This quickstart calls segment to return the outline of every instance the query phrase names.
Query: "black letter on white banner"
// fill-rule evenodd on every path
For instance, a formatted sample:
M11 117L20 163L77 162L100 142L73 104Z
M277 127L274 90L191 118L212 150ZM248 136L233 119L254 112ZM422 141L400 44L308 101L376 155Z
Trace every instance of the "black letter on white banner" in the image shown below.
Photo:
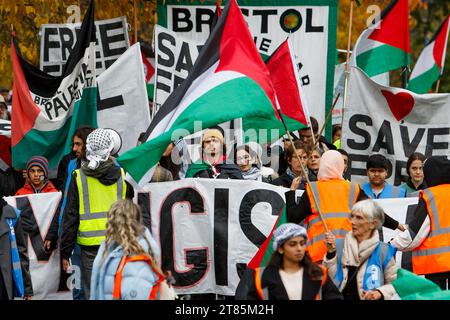
M173 206L179 202L188 202L191 209L191 214L195 214L204 213L204 206L203 199L197 190L190 188L181 188L170 193L161 207L160 216L160 233L161 253L162 267L163 271L171 271L176 281L176 286L179 287L193 286L203 278L208 268L207 249L191 249L185 248L185 264L192 266L189 271L181 272L176 271L174 262L175 258L172 212Z

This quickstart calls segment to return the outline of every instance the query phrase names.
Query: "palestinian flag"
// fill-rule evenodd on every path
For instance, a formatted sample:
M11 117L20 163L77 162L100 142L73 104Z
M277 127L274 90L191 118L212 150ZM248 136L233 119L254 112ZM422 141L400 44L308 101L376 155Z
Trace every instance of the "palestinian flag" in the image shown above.
M433 37L423 49L416 63L409 80L408 86L407 88L413 92L421 94L430 92L431 89L434 82L443 74L448 38L450 23L449 24L450 14L443 22Z
M154 56L151 58L146 55L143 48L142 49L141 53L142 57L142 61L144 66L145 82L147 90L147 98L153 100L153 97L155 89L155 58Z
M289 39L286 39L265 62L269 71L271 80L275 89L279 107L289 131L294 131L309 126L309 114L306 102L306 97L304 96L300 85L297 65ZM281 121L275 117L272 119L244 118L243 121L244 132L246 132L246 141L251 140L256 140L260 143L266 143L275 141L281 136L285 134L285 129ZM252 131L251 129L255 130L255 136L251 135ZM260 129L265 129L265 132L256 132ZM268 134L265 137L264 133Z
M0 119L0 170L6 171L11 165L11 121L7 120Z
M49 161L49 169L56 168L61 158L71 151L71 142L74 131L81 125L97 126L97 102L95 66L95 37L94 14L94 1L91 1L80 30L77 41L64 68L62 76L56 77L48 75L29 63L21 56L16 39L13 35L12 46L12 51L14 78L12 110L12 159L14 168L25 168L26 163L31 156L39 155L46 157Z
M363 32L358 39L353 51L350 64L352 66L357 66L365 72L370 77L403 67L408 65L410 61L410 50L408 0L394 0L381 14L381 16L374 19L372 26L365 30Z
M394 281L392 283L397 293L402 300L450 300L450 290L443 290L436 284L430 280L424 278L404 269L399 269L397 272L397 279Z
M260 247L258 251L252 259L247 266L248 269L254 269L260 267L266 266L270 259L272 255L273 251L273 232L282 224L287 223L286 207L285 205L272 229L270 234Z
M170 95L153 119L146 133L145 143L129 151L118 158L119 162L134 180L141 185L146 183L150 180L154 167L169 144L175 140L201 130L239 117L258 116L264 118L273 118L275 111L275 93L266 67L257 50L242 14L235 0L231 0L224 9L186 80ZM197 121L202 121L199 126Z

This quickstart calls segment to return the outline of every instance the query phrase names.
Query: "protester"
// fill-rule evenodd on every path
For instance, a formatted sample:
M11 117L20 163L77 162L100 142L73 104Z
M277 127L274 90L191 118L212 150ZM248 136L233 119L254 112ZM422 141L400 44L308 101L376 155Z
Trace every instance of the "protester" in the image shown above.
M51 182L48 178L48 161L45 157L37 156L32 156L28 161L26 165L26 171L27 179L23 188L19 189L16 193L16 195L25 195L39 193L43 193L56 192L58 191Z
M302 164L305 171L306 170L308 175L307 163L308 159L309 147L301 142L300 140L296 140L293 147L291 144L286 152L286 159L288 163L288 167L285 173L281 175L276 179L272 183L272 184L281 186L295 190L297 189L304 190L306 185L306 178L303 173ZM299 157L295 156L294 145L298 156ZM302 160L300 164L298 157Z
M406 196L406 190L401 187L395 187L385 181L388 175L389 166L388 161L383 155L379 154L374 154L369 157L366 165L369 181L361 187L369 197L373 199L398 198L402 198Z
M406 168L408 176L408 181L404 183L400 186L406 190L407 196L417 196L419 191L426 188L426 184L424 181L423 164L426 158L423 154L416 152L411 154L407 161Z
M420 191L418 204L413 215L414 219L410 222L407 230L399 234L390 242L393 246L402 251L412 251L412 264L414 273L420 275L425 275L425 277L439 285L442 290L449 290L450 270L450 256L449 252L450 244L450 221L449 208L450 180L450 162L446 157L431 156L424 163L423 169L427 188Z
M344 179L350 181L351 179L351 173L349 169L350 168L349 163L349 156L348 154L345 150L341 149L337 149L338 152L341 153L342 156L344 160L344 171L343 175Z
M16 297L22 296L27 301L33 296L33 290L31 278L29 270L29 259L27 253L27 245L22 226L22 221L16 210L5 202L1 197L0 200L0 288L0 301L7 300L12 300Z
M11 120L11 116L9 112L8 111L7 104L5 99L1 94L0 96L0 119L5 120Z
M59 163L58 168L57 174L57 178L55 182L55 187L59 190L64 191L62 190L67 189L70 182L72 172L76 169L79 169L81 166L81 160L84 154L85 155L86 146L86 142L87 136L95 129L88 126L84 126L77 128L72 137L72 149L70 153L64 156Z
M6 196L14 196L19 189L21 189L26 181L23 177L22 170L16 170L10 166L4 170L0 169L0 199Z
M82 126L77 128L72 137L72 148L71 152L63 157L59 164L56 182L59 190L63 191L62 205L61 205L57 231L58 231L58 237L61 229L63 215L67 202L67 196L72 177L73 171L81 167L82 160L86 162L86 142L88 135L95 129L88 126ZM72 265L78 267L78 270L81 270L81 250L78 244L75 244L70 260ZM81 273L79 282L80 286L72 288L72 295L74 300L85 300L85 295L83 285L83 279ZM52 224L51 231L56 230Z
M333 278L335 283L343 294L345 300L389 300L396 294L395 290L391 283L396 279L398 267L395 262L395 248L379 240L378 229L382 226L384 219L383 209L372 200L368 199L355 204L350 215L352 231L347 233L344 239L336 240L334 235L330 232L325 234L325 241L327 248L327 253L324 258L323 263L328 269L329 276Z
M324 136L319 136L319 125L317 119L311 116L310 119L311 127L301 128L303 129L298 130L301 141L305 144L309 144L314 149L313 142L316 141L316 145L322 152L322 153L328 150L334 150L337 148L333 144L328 141ZM313 139L313 133L314 135L314 141ZM312 133L311 131L312 128Z
M268 264L265 268L258 268L254 270L247 270L240 282L236 291L236 299L253 300L342 300L342 295L328 276L326 268L320 266L314 263L311 259L306 248L306 244L308 240L306 229L296 224L290 223L286 223L279 226L273 233L273 249L274 251Z
M190 165L186 174L186 178L196 177L203 178L226 179L243 179L242 173L238 166L226 158L226 147L223 134L218 128L212 128L205 131L202 137L202 159L199 163L194 163Z
M142 224L142 217L140 208L130 200L119 200L113 204L108 212L105 239L101 244L93 265L91 284L91 300L110 300L114 299L131 300L146 300L152 295L154 300L159 286L159 278L162 272L158 264L160 253L159 247L147 228ZM118 278L119 272L122 267L121 282ZM126 259L135 259L129 261Z
M332 143L335 144L335 142L341 139L342 128L340 124L333 124L332 127Z
M312 177L313 178L309 180L316 181L317 179L317 175L319 170L320 164L320 160L323 153L319 148L315 148L309 153L308 158L307 166L310 173L310 177Z
M306 191L301 196L298 205L295 194L292 190L285 193L286 201L286 211L288 222L301 223L304 219L310 240L308 250L311 257L314 262L321 261L326 252L326 248L325 244L322 240L326 230L321 219L313 194L314 193L318 202L322 214L329 229L336 237L341 238L345 236L351 230L350 213L356 202L368 198L360 188L358 184L348 182L343 179L342 175L344 167L344 162L340 153L334 150L329 150L323 154L320 165L317 182L313 182L306 187ZM386 215L384 226L393 230L397 228L404 229L404 226L398 223L397 221Z
M251 142L248 142L248 146L255 156L256 167L258 167L261 173L261 175L265 181L266 182L270 183L277 178L278 178L278 174L269 166L264 166L263 163L263 147L258 143L253 141L249 141ZM266 145L266 150L268 149Z
M108 131L101 129L96 129L89 134L86 140L86 162L82 159L80 168L73 172L67 196L67 203L63 213L61 245L61 254L63 261L63 267L66 272L69 267L69 259L76 243L81 247L81 270L86 299L89 299L90 293L89 289L91 277L92 264L101 243L105 239L106 225L106 213L116 200L125 198L133 199L134 191L131 185L125 181L125 173L110 156L114 144Z
M271 167L276 169L279 176L283 175L286 171L289 165L286 158L286 154L288 149L291 144L291 141L287 135L286 133L281 139L283 146L279 145L275 145L276 149L271 151L272 154L278 152L278 165L277 169L273 166ZM289 132L290 138L291 138L293 142L299 139L291 132Z

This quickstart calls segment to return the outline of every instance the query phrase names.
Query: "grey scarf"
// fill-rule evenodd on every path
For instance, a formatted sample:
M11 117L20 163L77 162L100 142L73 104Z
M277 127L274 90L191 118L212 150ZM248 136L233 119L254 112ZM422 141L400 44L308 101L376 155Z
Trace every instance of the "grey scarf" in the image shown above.
M87 161L82 161L81 166L81 168L86 175L89 176L96 178L99 178L103 176L115 165L114 161L110 158L106 161L101 163L97 169L93 170L88 167L89 162Z
M243 170L242 174L244 179L247 180L254 180L261 181L261 170L256 167L251 167L248 171L244 172Z

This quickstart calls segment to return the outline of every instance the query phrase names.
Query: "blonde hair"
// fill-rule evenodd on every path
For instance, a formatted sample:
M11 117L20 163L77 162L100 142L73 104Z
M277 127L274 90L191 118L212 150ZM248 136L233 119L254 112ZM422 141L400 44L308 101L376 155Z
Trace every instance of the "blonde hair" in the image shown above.
M144 238L148 245L149 251L147 252L138 241L139 236L143 236L146 231L142 222L142 216L140 207L129 199L122 199L113 203L107 214L106 232L105 247L108 248L111 243L114 242L116 246L121 245L123 249L123 256L132 255L146 255L150 257L155 270L162 274L162 272L156 261L149 242L144 235ZM107 250L105 250L103 256L103 262L106 257Z

